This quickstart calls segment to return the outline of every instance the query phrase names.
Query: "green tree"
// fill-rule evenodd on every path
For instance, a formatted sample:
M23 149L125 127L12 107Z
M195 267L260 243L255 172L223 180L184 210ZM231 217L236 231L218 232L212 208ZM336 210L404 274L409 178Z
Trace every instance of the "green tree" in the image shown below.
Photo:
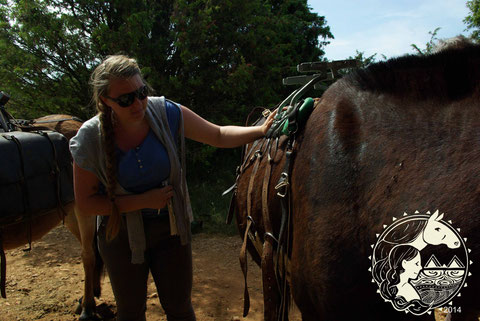
M466 5L470 11L470 14L463 20L466 24L467 26L467 30L472 30L471 38L475 39L480 40L480 0L469 0L471 1L467 1Z
M299 62L321 60L324 53L323 49L332 35L324 18L311 11L306 0L114 0L107 1L91 0L0 0L0 89L13 96L6 108L17 117L30 118L53 113L67 113L86 119L95 114L90 102L89 74L105 55L122 53L136 57L147 80L159 95L164 95L189 107L207 119L222 124L241 124L250 110L257 105L271 107L288 94L280 81L292 72ZM220 158L228 162L235 154L199 144L189 143L189 173L194 173L200 189L211 189L210 181L218 185L215 175L224 167L233 172L231 163L221 166ZM209 206L210 210L224 205Z
M85 107L88 103L88 81L88 71L86 66L92 63L93 59L89 46L88 35L82 32L78 26L79 21L68 16L58 8L52 9L54 2L34 1L4 1L0 8L2 16L0 36L0 44L2 52L0 60L0 75L1 89L9 92L12 96L12 101L9 106L17 114L29 116L36 116L48 113L70 113L85 117Z
M426 43L425 48L426 49L421 49L415 44L411 44L411 47L420 55L427 55L432 53L436 43L439 40L437 36L438 32L438 31L442 28L438 27L433 31L429 31L430 37L431 35L430 40Z
M281 79L290 73L299 62L320 60L326 40L332 36L325 22L324 18L310 12L306 1L291 0L283 1L263 1L255 0L233 1L216 0L210 1L198 0L194 1L178 0L176 4L174 15L175 30L177 34L176 47L179 53L180 67L176 76L177 84L183 88L186 95L184 102L203 115L212 115L212 120L225 122L224 116L228 115L230 121L237 123L243 120L247 112L252 106L261 105L267 106L277 102L284 94Z
M377 53L375 53L369 56L366 56L365 53L358 50L356 50L356 52L355 56L351 56L347 59L354 59L358 61L358 67L362 68L367 67L371 64L377 62ZM387 58L384 54L381 55L383 60L386 60Z
M0 58L0 72L1 89L12 93L11 108L23 117L55 112L64 112L87 118L94 112L89 107L88 78L92 68L107 54L124 53L137 58L150 83L160 92L186 104L206 116L213 116L213 120L224 120L218 115L226 114L229 121L238 122L250 107L258 104L269 105L283 96L281 80L298 62L320 60L325 46L332 37L324 18L312 13L305 0L267 1L263 0L225 1L146 0L142 1L122 0L104 2L95 0L0 0L0 47L2 51Z
M178 69L170 81L170 85L177 85L170 91L183 95L181 101L198 113L217 123L226 124L243 124L249 111L255 106L271 107L286 96L288 88L283 87L281 79L295 71L295 66L300 62L321 60L324 53L323 48L332 36L324 18L310 11L306 1L292 0L275 1L253 0L234 1L230 0L176 0L172 21L174 25L176 50L174 58ZM219 195L233 180L232 162L237 163L238 155L193 143L189 147L190 168L195 170L197 183L195 187L198 194L207 195L213 193ZM216 205L202 202L193 205L199 208L205 208L201 212L208 213L216 208L226 208L228 200L222 199ZM210 185L212 175L220 178Z
M249 111L255 106L271 107L285 96L287 89L282 86L282 78L290 74L299 62L320 60L324 53L322 49L332 35L323 17L310 12L306 1L292 0L278 1L248 0L237 1L214 0L209 1L201 0L177 0L175 4L172 18L175 36L175 52L173 58L176 68L167 85L174 98L188 106L196 112L214 122L222 124L243 124ZM191 144L191 162L202 162L205 172L218 169L209 160L216 159L217 150L210 147Z
M10 93L13 99L8 108L14 113L22 117L33 117L50 113L68 113L87 119L95 112L90 106L90 95L88 80L92 69L104 55L122 52L137 57L140 63L146 66L146 73L154 68L159 70L159 75L165 75L165 63L172 41L169 35L169 19L173 6L171 1L140 1L122 0L107 2L92 0L19 0L13 1L1 0L0 5L1 24L0 37L0 48L2 52L0 59L0 77L1 89Z

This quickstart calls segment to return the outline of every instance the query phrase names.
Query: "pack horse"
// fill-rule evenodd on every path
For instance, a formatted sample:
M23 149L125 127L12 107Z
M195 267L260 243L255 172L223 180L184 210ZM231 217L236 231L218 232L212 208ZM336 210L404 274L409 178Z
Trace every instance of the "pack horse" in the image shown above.
M68 148L68 140L75 135L83 122L69 115L50 115L21 124L12 119L3 108L9 97L1 93L2 98L0 145L2 150L1 169L2 184L0 188L4 197L8 195L8 200L3 200L0 216L0 228L1 280L0 285L2 297L6 298L5 285L7 267L4 252L39 239L62 221L82 245L82 259L85 273L84 286L84 293L76 313L81 313L80 320L91 320L96 319L94 296L100 296L103 265L94 241L95 231L95 217L88 218L74 215L73 189L71 157Z
M289 135L272 135L247 147L244 160L239 169L232 205L241 235L244 239L242 250L247 249L262 269L265 321L288 320L288 299L292 297L304 321L323 320L354 320L361 317L370 320L432 320L439 309L450 314L451 320L478 320L480 309L478 294L480 287L480 158L480 46L469 45L461 49L446 49L430 56L405 56L374 64L364 69L356 70L334 83L315 103L313 111L305 125Z

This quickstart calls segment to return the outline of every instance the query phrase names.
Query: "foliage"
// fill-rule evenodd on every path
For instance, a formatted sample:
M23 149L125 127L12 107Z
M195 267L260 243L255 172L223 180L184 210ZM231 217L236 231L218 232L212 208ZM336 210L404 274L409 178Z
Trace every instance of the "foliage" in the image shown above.
M12 97L9 107L14 109L14 114L24 114L28 116L35 116L48 113L70 113L85 117L84 106L88 105L88 81L88 72L86 65L93 61L87 39L89 35L80 28L80 22L72 16L67 15L51 1L28 1L3 2L0 7L2 18L0 36L0 46L2 53L0 57L0 81L2 89L10 93Z
M305 61L319 60L323 53L322 47L327 41L319 42L320 35L324 40L331 36L323 18L309 11L305 1L292 0L282 1L261 1L255 0L233 1L216 0L210 1L198 0L194 1L178 0L175 7L174 20L176 36L176 48L179 52L180 65L177 75L177 83L185 93L182 101L202 115L212 114L212 121L226 123L225 114L232 123L241 123L250 108L259 105L267 106L279 101L285 93L281 83L282 77L289 73L298 62Z
M0 0L0 90L10 93L11 99L6 108L16 117L31 118L54 113L66 113L88 120L95 112L90 103L89 74L105 55L124 53L137 59L147 80L157 92L185 105L210 121L221 124L241 124L254 106L272 106L288 94L280 82L300 62L321 60L324 53L323 48L332 36L324 18L312 12L305 0L123 0L108 1L87 0ZM223 166L215 148L189 142L188 161L189 173L198 173L210 169L214 172Z
M203 116L214 121L238 123L252 106L272 104L282 97L281 77L300 61L319 60L323 53L322 48L332 36L323 18L310 11L306 1L295 0L275 1L256 0L212 1L123 0L106 2L94 0L0 0L1 25L0 46L2 53L0 59L1 89L11 93L13 112L23 116L36 116L40 114L63 112L86 118L94 113L89 107L88 77L93 67L107 54L124 53L137 58L152 87L161 89L161 93L187 105Z
M280 1L269 1L249 0L237 1L213 0L209 1L199 0L179 0L175 2L172 20L174 26L177 67L174 84L178 86L170 89L172 93L181 94L177 99L214 123L225 124L243 124L249 111L255 106L271 106L279 102L287 93L281 82L282 78L290 73L298 62L319 60L324 53L322 48L331 35L323 17L310 12L305 1L292 0ZM190 142L189 146L191 167L200 168L197 161L201 162L204 168L212 158L203 156L213 155L215 149ZM318 36L324 39L321 43Z
M354 59L358 61L358 67L362 68L367 67L371 64L377 62L377 53L372 54L374 55L366 56L365 53L357 50L355 56L351 56L347 59ZM382 54L382 59L385 60L387 59L385 55Z
M411 47L420 55L427 55L433 53L434 48L436 43L439 39L437 37L438 31L442 28L438 27L433 31L429 31L430 37L431 35L430 39L426 44L425 49L421 49L415 44L411 44Z
M463 20L466 24L467 26L467 30L472 30L471 38L475 39L480 40L480 0L471 0L466 2L466 4L469 10L470 10L470 14Z
M167 47L163 44L170 39L163 28L171 23L161 16L172 10L171 1L137 1L125 0L110 2L91 0L17 0L15 1L3 1L0 5L0 13L2 17L2 27L0 33L0 44L2 52L0 59L0 81L2 89L10 93L13 101L9 106L14 114L24 117L32 117L52 113L68 113L87 120L94 112L90 106L90 95L88 81L92 68L106 55L122 52L137 57L140 63L149 63L153 61L165 61ZM165 71L157 63L149 66L156 68L164 75Z

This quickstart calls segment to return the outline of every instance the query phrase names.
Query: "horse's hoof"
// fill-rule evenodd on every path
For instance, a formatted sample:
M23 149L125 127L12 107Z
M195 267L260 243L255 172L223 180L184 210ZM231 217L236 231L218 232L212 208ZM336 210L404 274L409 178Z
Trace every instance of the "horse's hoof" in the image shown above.
M79 318L80 321L100 321L101 319L95 312L91 311L89 311L83 310Z
M78 315L82 313L82 298L84 297L82 297L78 300L78 304L75 310L75 314Z

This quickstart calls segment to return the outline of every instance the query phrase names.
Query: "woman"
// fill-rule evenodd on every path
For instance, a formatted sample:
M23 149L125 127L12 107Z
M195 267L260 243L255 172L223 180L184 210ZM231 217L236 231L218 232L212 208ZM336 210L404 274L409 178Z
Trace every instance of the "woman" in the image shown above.
M191 302L192 270L190 223L192 216L185 178L185 164L184 137L218 147L234 147L242 145L264 136L273 121L273 112L264 124L256 127L218 126L207 121L185 107L159 97L148 97L148 89L135 60L121 55L107 57L93 72L91 78L94 100L99 114L86 122L71 141L70 147L74 160L74 188L77 210L83 215L99 215L98 239L99 249L108 271L117 305L117 320L145 320L147 279L150 270L155 281L160 301L169 321L180 320L196 320Z
M384 270L381 274L384 278L380 285L380 294L386 299L391 301L397 311L408 310L414 314L418 315L423 313L428 310L431 306L422 301L417 291L409 281L416 280L422 268L420 251L411 245L403 244L394 246L394 248L389 252L387 264L379 262Z

